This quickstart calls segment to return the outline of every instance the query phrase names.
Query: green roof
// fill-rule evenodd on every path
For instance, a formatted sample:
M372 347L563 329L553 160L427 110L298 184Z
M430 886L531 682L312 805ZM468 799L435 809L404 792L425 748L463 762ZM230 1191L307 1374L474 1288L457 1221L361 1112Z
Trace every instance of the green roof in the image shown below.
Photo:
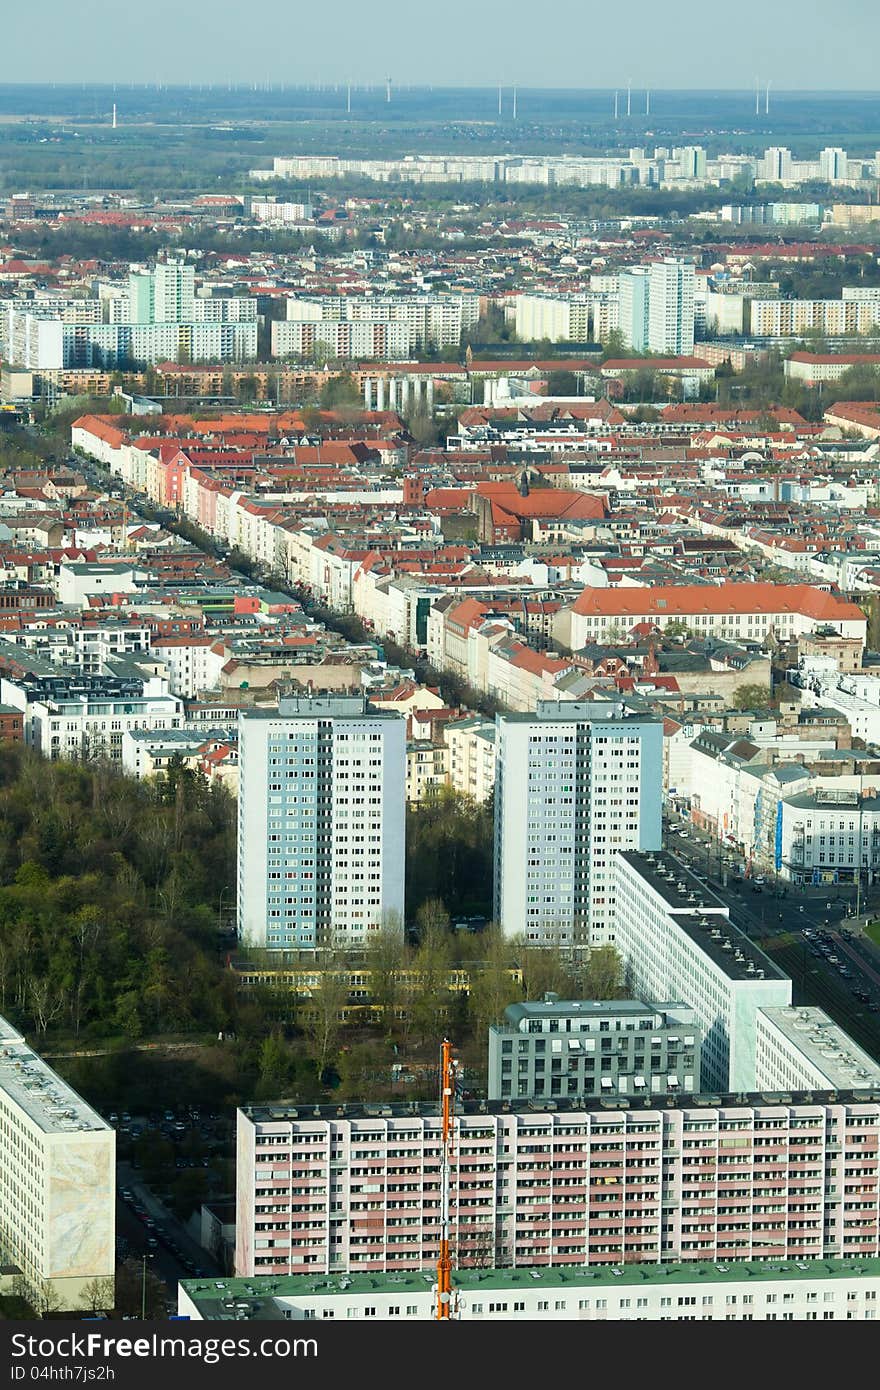
M461 1291L525 1289L538 1286L581 1288L616 1286L671 1285L696 1282L721 1283L871 1276L880 1278L880 1258L859 1258L850 1260L746 1261L628 1264L624 1266L566 1267L527 1267L500 1269L473 1269L453 1271L453 1286ZM310 1294L425 1293L436 1281L436 1271L431 1268L418 1271L281 1276L267 1275L242 1278L183 1280L181 1286L196 1305L219 1303L230 1298L294 1298Z

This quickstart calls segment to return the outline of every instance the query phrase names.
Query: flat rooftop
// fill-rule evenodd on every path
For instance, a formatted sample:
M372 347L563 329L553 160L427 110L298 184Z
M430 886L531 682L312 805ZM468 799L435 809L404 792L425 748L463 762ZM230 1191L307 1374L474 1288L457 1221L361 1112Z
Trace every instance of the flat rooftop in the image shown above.
M855 1260L704 1262L658 1264L652 1263L588 1267L535 1267L455 1270L452 1277L454 1288L467 1294L533 1288L568 1288L575 1290L616 1286L662 1286L698 1283L713 1284L765 1283L778 1280L814 1282L819 1279L880 1277L880 1257ZM239 1316L245 1309L247 1318L272 1319L284 1316L273 1301L314 1295L429 1294L437 1276L434 1269L386 1274L293 1275L181 1281L180 1285L206 1319L235 1319L237 1310L227 1304L237 1303Z
M523 1100L456 1100L455 1117L476 1120L510 1114L518 1116L526 1123L547 1124L557 1115L571 1122L587 1115L605 1116L612 1120L628 1111L655 1120L670 1109L693 1111L712 1109L734 1110L779 1106L822 1107L833 1104L880 1103L880 1086L870 1085L863 1089L830 1087L799 1091L705 1092L670 1095L658 1096L604 1098L600 1097ZM319 1121L373 1121L390 1120L415 1123L421 1119L439 1120L439 1108L435 1101L350 1102L322 1105L301 1104L282 1099L275 1102L242 1105L237 1112L256 1125Z
M599 723L627 721L635 723L658 723L662 718L657 714L637 708L628 700L605 700L586 701L538 701L536 712L504 712L499 717L504 724L526 723L531 724Z
M504 1022L492 1026L496 1032L517 1032L523 1021L576 1020L658 1020L658 1026L662 1026L669 1011L676 1011L676 1024L680 1023L683 1013L693 1017L693 1011L683 1002L652 1003L637 999L610 1000L561 1000L510 1004L505 1010Z
M281 697L278 708L241 710L241 720L273 720L277 722L287 719L314 719L395 720L401 717L399 710L386 710L370 704L366 696L317 695L313 697Z
M648 852L621 851L620 858L628 864L648 883L667 905L669 916L732 981L760 983L761 979L779 981L790 978L730 919L730 906L714 893L679 859L668 851Z
M760 1010L804 1055L827 1079L829 1086L847 1089L880 1088L880 1064L854 1042L844 1030L820 1008L812 1006L772 1007Z
M6 1096L44 1132L51 1135L89 1131L109 1131L110 1127L25 1041L24 1037L4 1018L0 1017L0 1092Z

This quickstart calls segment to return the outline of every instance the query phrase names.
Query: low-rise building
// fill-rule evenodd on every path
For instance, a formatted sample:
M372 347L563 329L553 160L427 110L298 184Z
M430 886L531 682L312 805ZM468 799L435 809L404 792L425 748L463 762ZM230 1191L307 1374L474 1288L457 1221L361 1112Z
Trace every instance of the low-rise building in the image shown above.
M488 1099L493 1100L518 1099L547 1100L559 1096L595 1097L640 1096L694 1091L700 1084L700 1032L693 1010L680 1003L649 1004L638 1000L561 1000L551 993L541 1002L508 1005L503 1024L490 1026L488 1044Z
M453 1275L456 1317L464 1320L595 1321L651 1321L875 1320L880 1292L880 1259L832 1260L805 1262L756 1261L663 1263L572 1269L456 1269ZM317 1287L312 1275L214 1280L183 1280L178 1286L178 1314L194 1321L371 1319L380 1321L429 1320L436 1316L436 1294L426 1276L413 1272L384 1277L371 1274L333 1274Z
M756 1086L771 1092L832 1091L868 1091L880 1087L880 1066L832 1019L821 1009L813 1006L759 1008L756 1018Z

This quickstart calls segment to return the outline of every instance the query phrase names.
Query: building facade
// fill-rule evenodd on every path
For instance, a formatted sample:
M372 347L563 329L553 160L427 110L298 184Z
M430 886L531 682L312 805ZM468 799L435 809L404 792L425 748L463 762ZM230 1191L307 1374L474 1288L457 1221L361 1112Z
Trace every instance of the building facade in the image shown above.
M878 1143L880 1139L880 1091L867 1096L836 1092L807 1096L664 1097L662 1104L556 1102L552 1109L524 1102L462 1102L457 1116L450 1188L452 1237L458 1269L650 1265L695 1261L862 1259L878 1256ZM236 1275L363 1274L374 1276L436 1267L440 1229L440 1120L435 1106L397 1103L389 1105L291 1109L283 1105L250 1107L237 1113Z
M756 1012L762 1007L787 1006L791 1003L791 981L730 921L729 908L670 854L624 853L617 855L615 934L631 990L639 996L660 999L679 994L694 1011L703 1033L702 1058L702 1085L724 1091L747 1091L756 1088Z
M239 716L238 932L243 942L273 949L313 949L344 944L361 946L384 924L403 924L406 757L405 719L395 712L376 710L361 696L282 697L278 710L245 710Z
M648 317L648 348L653 352L670 356L691 356L694 350L694 316L695 268L693 263L673 258L665 258L650 265Z
M508 1005L503 1024L489 1026L487 1095L491 1101L519 1099L546 1100L560 1096L592 1097L643 1096L692 1092L700 1085L700 1035L693 1011L681 1003L651 1005L638 1000L561 1001L549 994L543 1002Z
M655 717L631 711L621 702L576 702L538 701L535 714L498 715L495 805L495 916L506 937L520 936L534 945L582 945L615 941L613 862L617 849L654 849L661 844L662 724Z
M115 1131L25 1043L24 1037L0 1017L0 1263L19 1273L36 1308L68 1310L79 1308L84 1291L93 1280L107 1281L107 1307L112 1305L115 1270Z
M761 1261L736 1263L731 1267L702 1262L586 1269L507 1269L455 1270L456 1316L462 1320L597 1321L655 1321L876 1320L880 1293L880 1260L864 1259L857 1264L835 1260L805 1266ZM311 1276L288 1276L266 1281L267 1287L246 1280L182 1281L178 1287L178 1314L193 1320L258 1319L311 1320L321 1319L430 1320L436 1316L436 1294L421 1275L412 1272L383 1279L359 1274L331 1277L317 1290Z
M618 314L618 324L619 330L628 348L635 353L645 352L649 346L649 308L650 272L647 267L634 267L620 272L618 284L619 307Z

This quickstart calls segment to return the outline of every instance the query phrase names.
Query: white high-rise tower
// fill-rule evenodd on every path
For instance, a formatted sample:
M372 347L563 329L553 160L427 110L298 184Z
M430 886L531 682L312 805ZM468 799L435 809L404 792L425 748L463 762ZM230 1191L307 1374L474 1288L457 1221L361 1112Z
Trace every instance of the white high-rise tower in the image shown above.
M274 950L364 945L379 928L393 920L403 929L406 750L405 720L399 714L373 709L363 696L317 695L281 699L278 710L246 710L240 716L238 835L238 932L244 943Z
M497 762L495 802L495 915L506 937L522 936L527 944L541 946L598 944L614 941L613 861L619 849L658 849L661 843L662 723L654 716L631 711L621 702L575 702L539 701L535 714L498 715L496 736Z
M648 331L648 349L667 356L690 356L694 350L694 318L695 268L692 262L666 257L662 262L652 264L650 268Z

